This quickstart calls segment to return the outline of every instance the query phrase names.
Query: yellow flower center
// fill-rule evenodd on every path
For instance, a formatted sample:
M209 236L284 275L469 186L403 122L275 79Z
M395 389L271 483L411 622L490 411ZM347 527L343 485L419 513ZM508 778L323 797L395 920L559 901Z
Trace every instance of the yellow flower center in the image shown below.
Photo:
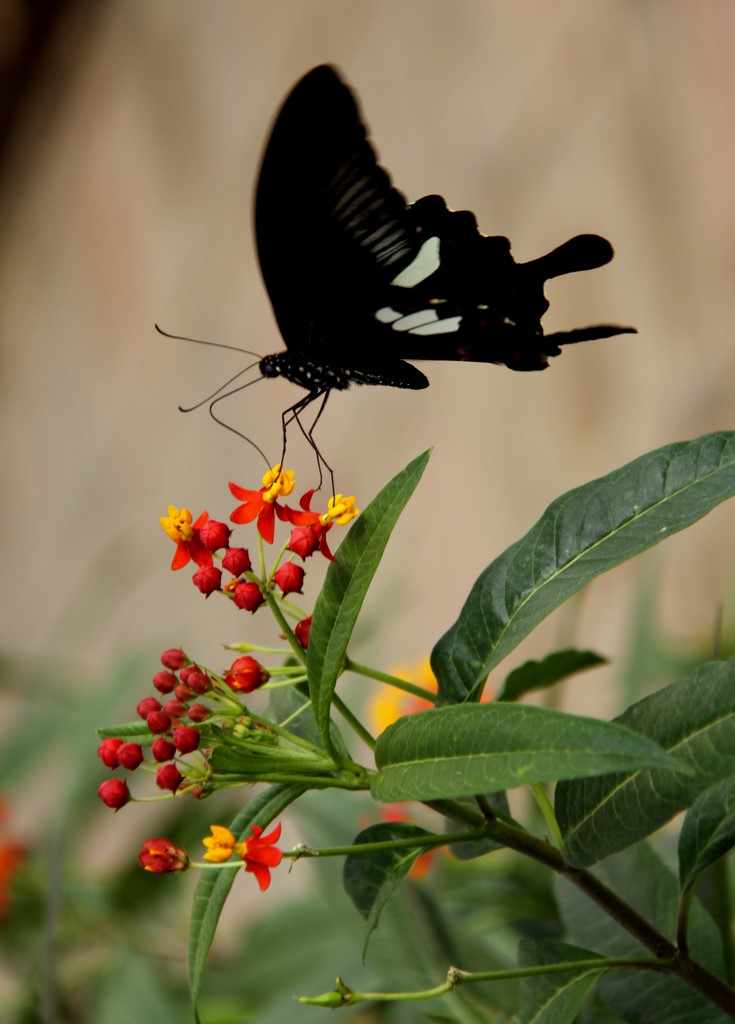
M212 835L201 840L207 849L207 852L203 855L203 859L215 863L222 863L230 859L235 848L235 837L227 828L217 825L210 825Z
M280 463L264 474L262 481L263 485L266 489L263 495L263 500L269 503L273 503L279 495L287 496L292 492L295 485L295 473L293 470L283 471Z
M355 507L355 496L346 496L338 494L329 499L327 511L320 518L321 525L327 525L332 521L337 523L337 525L345 525L359 515L360 510Z
M189 510L184 508L180 510L172 505L168 505L168 517L160 517L160 521L161 525L170 538L176 542L181 541L190 541L193 536L192 522L193 518L192 514Z

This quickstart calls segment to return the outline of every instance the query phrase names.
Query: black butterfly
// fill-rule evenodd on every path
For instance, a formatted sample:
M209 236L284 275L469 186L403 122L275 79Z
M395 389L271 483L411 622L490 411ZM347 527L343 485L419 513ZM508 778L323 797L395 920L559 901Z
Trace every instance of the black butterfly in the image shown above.
M256 240L262 274L287 351L267 356L258 363L262 377L284 376L308 393L283 413L283 455L288 425L295 419L327 470L311 434L331 391L346 389L351 383L422 389L430 384L425 375L405 360L455 360L503 364L514 370L541 370L562 345L633 332L634 328L600 324L545 336L539 320L549 306L543 290L545 280L567 273L599 267L612 260L613 248L597 235L578 235L543 257L524 264L514 262L508 238L481 235L471 211L450 211L441 197L432 194L409 205L378 164L353 96L332 66L318 66L306 74L288 95L276 119L262 160L255 201ZM298 419L307 406L321 397L322 404L308 431Z

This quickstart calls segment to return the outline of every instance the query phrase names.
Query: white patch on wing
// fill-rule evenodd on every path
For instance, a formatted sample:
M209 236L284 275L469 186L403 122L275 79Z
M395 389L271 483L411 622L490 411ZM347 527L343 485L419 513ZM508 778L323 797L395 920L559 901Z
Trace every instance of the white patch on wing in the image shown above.
M410 330L410 334L421 335L430 335L450 333L456 332L460 327L463 316L459 315L439 320L435 322L425 324Z
M402 314L390 307L383 307L374 313L375 319L382 323L391 323L401 318Z
M430 325L438 320L438 314L432 309L430 309L417 311L402 317L392 323L392 329L401 332L412 331L425 325Z
M434 236L424 242L414 260L397 275L391 283L395 287L410 288L422 282L434 273L440 267L440 257L439 253L440 241L439 236Z

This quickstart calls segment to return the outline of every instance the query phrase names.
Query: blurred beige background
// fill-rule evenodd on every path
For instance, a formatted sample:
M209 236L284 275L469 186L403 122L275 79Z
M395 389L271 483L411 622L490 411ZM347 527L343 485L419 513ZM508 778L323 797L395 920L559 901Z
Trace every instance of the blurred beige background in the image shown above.
M0 182L0 320L2 401L3 649L14 656L44 658L98 677L123 654L184 644L196 657L217 667L221 641L274 639L270 623L200 598L185 576L167 571L173 549L157 523L169 502L226 519L233 505L226 481L257 487L263 467L253 450L200 413L182 416L176 406L201 400L250 358L161 339L152 326L269 353L282 347L254 257L251 200L260 152L276 108L295 80L317 62L334 62L356 89L381 158L409 199L439 191L452 207L473 209L484 232L508 235L517 260L535 258L578 232L597 232L613 240L617 259L607 268L549 284L548 330L600 322L635 324L640 333L569 350L544 374L522 375L490 366L429 364L430 390L413 394L368 387L333 396L319 429L319 443L336 470L338 487L364 503L413 456L433 444L431 466L394 537L367 606L367 624L355 655L382 666L419 658L454 619L479 570L531 526L554 496L660 445L734 425L735 7L731 0L370 0L279 0L273 3L127 0L119 4L72 5L50 44L44 72L23 104ZM733 509L727 505L646 559L660 561L660 615L682 639L707 633L733 574ZM618 656L642 569L640 563L595 582L568 639ZM225 414L271 453L278 448L280 410L301 392L273 381L232 400ZM313 461L295 437L288 459L304 489L314 483ZM558 640L559 617L518 656L541 656Z

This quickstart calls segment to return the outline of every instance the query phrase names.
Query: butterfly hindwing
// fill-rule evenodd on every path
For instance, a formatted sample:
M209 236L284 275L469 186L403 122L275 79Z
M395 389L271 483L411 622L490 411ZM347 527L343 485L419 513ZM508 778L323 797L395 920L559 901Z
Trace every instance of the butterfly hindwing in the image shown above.
M517 370L542 369L562 345L627 332L632 329L603 324L545 336L540 321L548 306L543 290L547 278L602 265L612 259L612 246L597 235L578 236L545 256L525 264L515 263L507 237L482 235L471 212L449 210L441 196L428 196L409 206L378 162L351 91L330 66L315 67L297 83L279 111L264 155L256 195L256 237L263 276L288 352L278 371L298 383L324 381L315 390L337 386L323 368L351 370L350 381L413 388L428 386L425 376L402 360L461 360L501 363Z

